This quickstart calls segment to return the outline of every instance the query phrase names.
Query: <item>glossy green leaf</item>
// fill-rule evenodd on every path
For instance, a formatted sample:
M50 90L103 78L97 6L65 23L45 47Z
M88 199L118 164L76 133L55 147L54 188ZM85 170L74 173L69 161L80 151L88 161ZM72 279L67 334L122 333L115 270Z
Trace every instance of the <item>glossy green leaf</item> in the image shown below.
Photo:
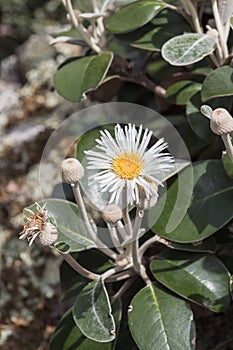
M46 209L50 218L57 228L58 232L58 238L55 244L55 247L63 252L71 252L80 251L92 248L97 247L96 245L89 236L82 221L79 209L77 205L71 202L61 199L49 199L45 201L46 205L45 209ZM28 209L35 210L35 204ZM41 206L45 203L39 203Z
M150 21L166 6L163 1L147 0L141 0L132 3L124 7L117 11L110 17L105 20L106 29L110 31L117 34L129 32L134 30L144 25Z
M85 156L85 155L84 151L89 150L95 147L96 145L96 139L101 137L101 135L100 131L105 129L109 131L111 133L113 133L115 124L106 124L101 127L97 127L90 130L89 130L80 137L77 143L76 152L76 158L81 162L82 162Z
M200 110L202 103L201 99L200 92L196 92L187 102L186 111L187 118L190 125L195 134L199 136L201 139L210 141L216 138L216 135L211 131L210 127L210 123L209 119L202 114Z
M224 168L227 174L230 178L233 178L233 163L228 154L224 152L222 160Z
M224 66L215 70L207 76L203 82L203 84L201 93L202 101L204 102L212 98L222 96L229 96L233 95L233 67L229 66Z
M164 43L169 39L177 35L190 31L190 27L181 15L169 9L165 8L150 22L144 26L132 32L118 36L119 39L126 41L132 46L146 50L155 51L159 51Z
M222 262L229 272L231 274L233 274L233 257L231 253L231 252L227 254L222 254L217 257L222 261Z
M189 33L174 37L165 43L162 48L162 54L163 58L171 64L171 65L180 66L188 65L199 61L214 51L216 44L216 42L214 38L205 34Z
M232 230L233 220L231 220L222 228L217 232L214 236L218 244L233 244L233 234Z
M85 336L95 341L102 342L108 342L112 341L115 337L116 332L114 319L111 313L111 307L108 295L102 279L94 281L86 286L79 295L76 300L73 311L73 315L75 322Z
M187 103L186 108L186 114L189 124L194 132L202 139L208 141L212 141L216 139L216 135L211 131L210 126L210 122L208 118L204 116L202 112L201 113L201 108L203 104L201 100L201 95L199 91L192 96ZM230 109L232 104L232 97L220 97L222 98L217 98L209 102L210 107L213 109L220 107Z
M73 318L72 313L72 308L63 316L51 338L50 345L50 350L73 350L77 349L82 350L111 350L111 343L100 343L89 339L84 336L76 325Z
M198 241L193 243L179 243L171 241L170 240L169 245L168 247L175 250L187 251L194 252L203 252L214 253L216 249L216 242L214 238L212 237L210 237L202 241Z
M178 182L177 180L171 185L166 194L167 196L165 205L161 214L157 222L153 226L154 218L160 210L160 203L163 203L163 198L159 199L157 205L149 213L149 222L150 226L154 232L172 241L186 243L198 241L210 236L227 223L233 216L233 180L229 178L225 172L221 161L212 160L193 163L193 174L194 178L192 199L188 209L185 201L184 207L177 207L176 202L178 190ZM180 173L180 181L186 181L190 170L191 169L187 168ZM182 210L186 213L181 222L177 224L174 218ZM190 184L187 182L187 188L183 192L184 197L186 192L190 191ZM169 221L172 214L173 216L172 221Z
M90 280L77 273L66 261L63 261L60 268L61 292L62 296L62 300L64 300L78 295L86 285L90 282ZM92 272L100 274L102 273L111 267L113 267L113 263L109 260L107 256L95 249L92 249L87 251L78 253L73 256L82 266Z
M151 62L148 63L146 69L147 74L156 82L158 83L162 80L166 79L168 78L169 80L171 76L176 73L179 72L179 68L175 66L171 66L169 63L162 59L157 58Z
M130 4L131 3L138 1L139 0L115 0L116 5L120 7L122 7Z
M195 330L192 317L192 313L187 303L176 296L172 295L155 285L151 286L147 286L138 292L131 302L132 308L128 315L129 321L129 326L133 337L139 348L145 350L157 349L176 350L190 350L195 348Z
M69 100L75 102L81 101L83 94L88 91L97 87L105 77L112 61L113 55L109 52L103 52L96 56L89 56L76 59L62 65L55 75L54 80L54 84L57 91L60 95Z
M150 266L156 279L165 286L174 292L194 302L204 306L213 311L220 312L226 309L230 304L231 300L229 291L230 275L220 260L213 255L206 254L206 255L194 253L184 253L167 250L167 251L159 255L152 261Z
M144 284L141 278L138 276L127 290L121 297L120 299L121 303L121 315L120 322L117 328L117 332L115 342L114 340L113 349L111 350L139 350L139 349L134 340L132 336L129 328L128 319L128 312L131 308L130 304L132 299L136 294L136 293L144 287Z
M201 90L201 85L203 84L192 81L187 80L183 80L175 83L172 85L167 89L165 97L171 102L177 105L184 105L188 102L189 98L197 92Z

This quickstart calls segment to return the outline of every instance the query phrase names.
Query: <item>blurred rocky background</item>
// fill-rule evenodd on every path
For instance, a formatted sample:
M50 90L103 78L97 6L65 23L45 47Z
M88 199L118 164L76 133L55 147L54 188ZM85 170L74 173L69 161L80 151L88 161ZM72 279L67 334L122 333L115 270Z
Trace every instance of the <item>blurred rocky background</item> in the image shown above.
M49 46L50 33L60 29L66 21L61 1L57 0L0 0L0 156L0 306L0 349L5 350L16 350L20 349L31 350L43 350L48 349L49 338L65 307L59 303L59 258L50 251L43 250L37 247L27 248L27 242L18 240L18 234L22 228L22 209L40 199L38 168L43 149L50 135L66 117L77 111L78 106L64 100L53 91L53 75L58 65L64 58L72 53L70 47L54 46Z

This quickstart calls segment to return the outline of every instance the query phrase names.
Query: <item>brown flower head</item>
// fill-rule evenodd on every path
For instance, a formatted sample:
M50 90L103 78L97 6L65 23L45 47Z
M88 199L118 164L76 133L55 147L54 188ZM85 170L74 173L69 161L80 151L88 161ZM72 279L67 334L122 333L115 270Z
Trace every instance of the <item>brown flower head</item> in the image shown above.
M25 209L25 210L28 214L29 215L23 214L23 217L25 221L25 222L23 230L20 233L19 239L23 239L27 238L28 242L30 247L36 238L41 236L42 235L51 234L51 225L56 229L54 225L51 224L46 221L48 218L47 210L45 210L45 206L46 204L41 207L37 202L36 204L36 212L33 212L33 211L29 209ZM51 244L55 242L57 238L57 231L56 233L53 229L53 234L54 238L51 242L51 238L48 244Z

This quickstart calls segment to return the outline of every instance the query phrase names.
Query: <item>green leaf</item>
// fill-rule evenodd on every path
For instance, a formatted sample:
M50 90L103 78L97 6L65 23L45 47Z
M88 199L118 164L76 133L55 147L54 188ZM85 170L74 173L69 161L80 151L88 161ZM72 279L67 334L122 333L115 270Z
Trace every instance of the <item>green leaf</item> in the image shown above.
M57 241L55 245L59 250L59 248L64 252L69 252L80 251L95 247L97 246L90 238L88 233L85 228L77 205L68 201L60 199L47 199L46 202L46 209L48 212L49 217L51 217L56 226L59 233ZM61 243L63 243L64 249L60 248L62 247ZM35 205L31 207L32 211Z
M202 90L201 93L202 101L204 102L208 100L209 99L220 96L229 96L233 95L233 67L229 66L223 66L215 70L207 76L203 82Z
M201 139L210 141L216 138L215 134L211 131L210 127L210 123L209 119L204 116L203 115L200 111L200 110L202 103L201 99L200 92L196 92L187 102L186 111L187 118L190 125L195 134L199 136Z
M163 58L171 64L171 65L180 66L188 65L199 61L214 51L216 44L216 42L214 38L205 34L189 33L174 37L165 43L162 48L162 54Z
M139 0L115 0L116 5L119 7L125 6L130 4L131 3L138 1Z
M149 222L150 226L154 232L169 240L182 243L186 243L199 241L210 236L227 223L233 216L233 204L232 200L233 190L233 180L229 178L225 172L221 161L212 160L193 163L193 189L191 204L187 208L187 203L184 199L184 204L176 205L177 196L179 189L178 179L171 185L166 194L166 202L164 207L162 213L155 224L154 219L160 211L160 205L163 204L163 195L159 199L157 204L149 213ZM187 176L190 176L190 169L188 166L180 175L180 182L186 181L186 189L183 190L182 196L185 196L190 190L190 184L187 180ZM182 212L186 213L180 223L176 223L176 219Z
M144 26L134 31L127 34L119 35L118 39L126 41L132 46L146 50L155 51L159 51L164 43L169 39L177 35L190 31L190 27L181 15L169 9L163 9L152 21L148 23Z
M132 3L124 7L117 11L110 17L105 20L105 24L108 31L118 34L132 31L144 25L150 21L166 6L163 1L147 0L141 0Z
M230 275L220 260L213 255L206 255L194 253L184 253L167 250L152 261L150 266L156 279L165 286L174 292L194 302L204 306L215 312L220 312L225 310L231 303L231 299L229 291L230 279Z
M165 97L171 102L177 105L184 105L188 102L189 98L197 92L201 90L202 85L203 84L192 81L187 80L183 80L175 83L168 88L166 92Z
M129 321L129 326L133 337L139 348L145 350L157 349L176 350L190 350L195 348L195 331L190 308L186 302L168 293L155 285L151 286L147 286L138 292L131 302L132 308L128 315Z
M70 266L66 261L63 261L60 268L61 292L62 296L62 300L64 300L78 295L82 290L90 281L90 280L82 276L75 271ZM87 251L78 253L73 256L82 266L90 271L95 272L93 273L101 274L108 269L113 266L112 262L103 254L97 250L92 249Z
M97 143L96 144L96 139L100 138L101 136L100 130L101 131L106 129L113 135L114 131L115 124L106 124L99 127L94 128L90 130L89 130L80 137L77 143L76 152L76 156L79 161L82 162L85 156L85 155L84 151L89 150L95 147Z
M211 131L210 126L210 120L206 117L205 117L201 111L202 104L200 91L193 95L187 103L186 108L186 113L189 124L194 132L202 139L210 142L216 139L216 135ZM216 108L220 107L230 109L232 104L232 98L228 97L222 97L213 100L209 102L210 107L214 110Z
M222 160L224 168L227 174L230 178L233 178L233 163L228 154L229 153L224 153L223 156Z
M216 249L216 242L214 238L212 237L210 237L202 241L198 241L194 243L179 243L171 241L170 240L169 245L168 247L175 250L187 251L194 252L203 252L214 253Z
M231 275L233 272L233 257L231 253L230 251L230 253L217 256L219 257L219 258L222 262L229 272Z
M231 159L230 158L228 153L225 153L223 156L223 160L222 158L224 168L226 172L229 177L233 178L233 163Z
M102 342L108 342L112 341L115 337L115 323L113 317L111 313L111 307L108 295L102 279L100 279L89 284L85 287L77 298L74 307L73 314L74 320L77 325L80 329L83 334L89 338L95 341Z
M112 53L108 52L103 52L96 56L90 56L79 58L67 63L62 65L55 75L54 80L54 84L57 91L60 95L69 100L75 102L81 101L83 94L88 91L97 87L105 77L112 61L113 57Z
M111 350L111 343L99 343L89 339L84 336L76 325L73 318L72 313L72 309L70 309L63 317L56 328L56 329L51 338L50 343L50 350L73 350L77 349L82 350Z

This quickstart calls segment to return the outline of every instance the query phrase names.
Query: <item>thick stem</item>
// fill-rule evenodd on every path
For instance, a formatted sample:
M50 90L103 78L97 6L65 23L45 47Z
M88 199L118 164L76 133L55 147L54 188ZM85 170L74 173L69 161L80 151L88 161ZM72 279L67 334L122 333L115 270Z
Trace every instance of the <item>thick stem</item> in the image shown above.
M125 239L129 236L128 235L126 231L124 226L120 220L118 222L117 220L116 227L119 232L121 238L124 243Z
M114 277L113 275L119 272L125 272L125 270L129 269L132 265L130 264L128 265L123 267L121 266L117 266L108 270L105 272L100 276L103 281L108 280L105 282L109 282L109 278L112 277L113 277L113 280L116 281L116 279L114 279L115 275Z
M121 254L123 253L123 249L120 244L116 229L116 227L115 226L111 224L107 224L110 235L115 248L116 248L119 253Z
M65 261L76 271L83 276L87 278L92 280L96 280L100 278L100 275L93 273L90 271L81 266L70 254L65 254L59 251L58 251Z
M222 49L223 57L223 59L226 59L228 56L228 49L224 34L223 24L222 23L218 8L217 0L212 0L212 9L216 25L218 31L220 44Z
M105 0L100 10L100 12L105 12L106 9L113 4L115 0Z
M133 262L134 268L136 272L140 273L141 269L141 263L139 255L139 246L138 237L141 226L143 215L144 217L144 211L139 209L137 209L133 231L132 251Z
M233 147L231 139L231 135L228 133L229 134L224 134L221 136L223 141L226 148L226 150L232 162L233 162Z
M167 246L170 246L170 242L163 238L157 235L154 236L146 241L140 248L139 251L139 256L141 260L142 258L142 257L147 249L154 243L159 243L163 244Z
M166 91L162 86L158 85L157 85L144 74L141 70L137 70L135 67L133 62L127 60L120 56L116 54L115 53L114 58L114 59L110 68L110 74L113 75L119 75L120 80L131 82L142 86L149 91L158 96L163 97L165 96Z
M199 20L198 15L195 8L193 4L190 0L181 0L181 2L183 6L185 11L187 11L187 14L191 16L195 31L198 33L202 33L202 28L201 28Z
M125 186L122 193L122 202L123 200L122 207L123 207L122 212L123 220L125 225L125 229L128 235L128 236L132 237L133 229L132 231L132 226L129 214L128 207L127 190L126 184Z
M97 53L99 53L101 50L99 46L96 43L95 39L90 35L85 27L80 23L79 22L75 15L71 2L71 0L63 0L63 3L69 14L71 20L74 26L79 33L87 44Z
M80 210L84 225L92 240L98 245L98 249L102 251L103 253L107 255L113 259L116 259L116 254L111 250L107 247L105 246L103 242L99 240L90 223L87 213L84 203L81 193L79 184L75 184L71 184L75 198L76 201L80 209Z
M112 300L114 301L122 296L131 286L136 279L136 276L133 277L128 279L114 295L113 294Z
M146 270L144 266L143 265L141 266L140 275L146 284L147 286L151 286L152 284L152 283L146 272Z
M129 271L124 271L120 272L113 276L108 277L105 282L109 283L116 282L129 278L136 275L135 271L132 269L127 270Z

